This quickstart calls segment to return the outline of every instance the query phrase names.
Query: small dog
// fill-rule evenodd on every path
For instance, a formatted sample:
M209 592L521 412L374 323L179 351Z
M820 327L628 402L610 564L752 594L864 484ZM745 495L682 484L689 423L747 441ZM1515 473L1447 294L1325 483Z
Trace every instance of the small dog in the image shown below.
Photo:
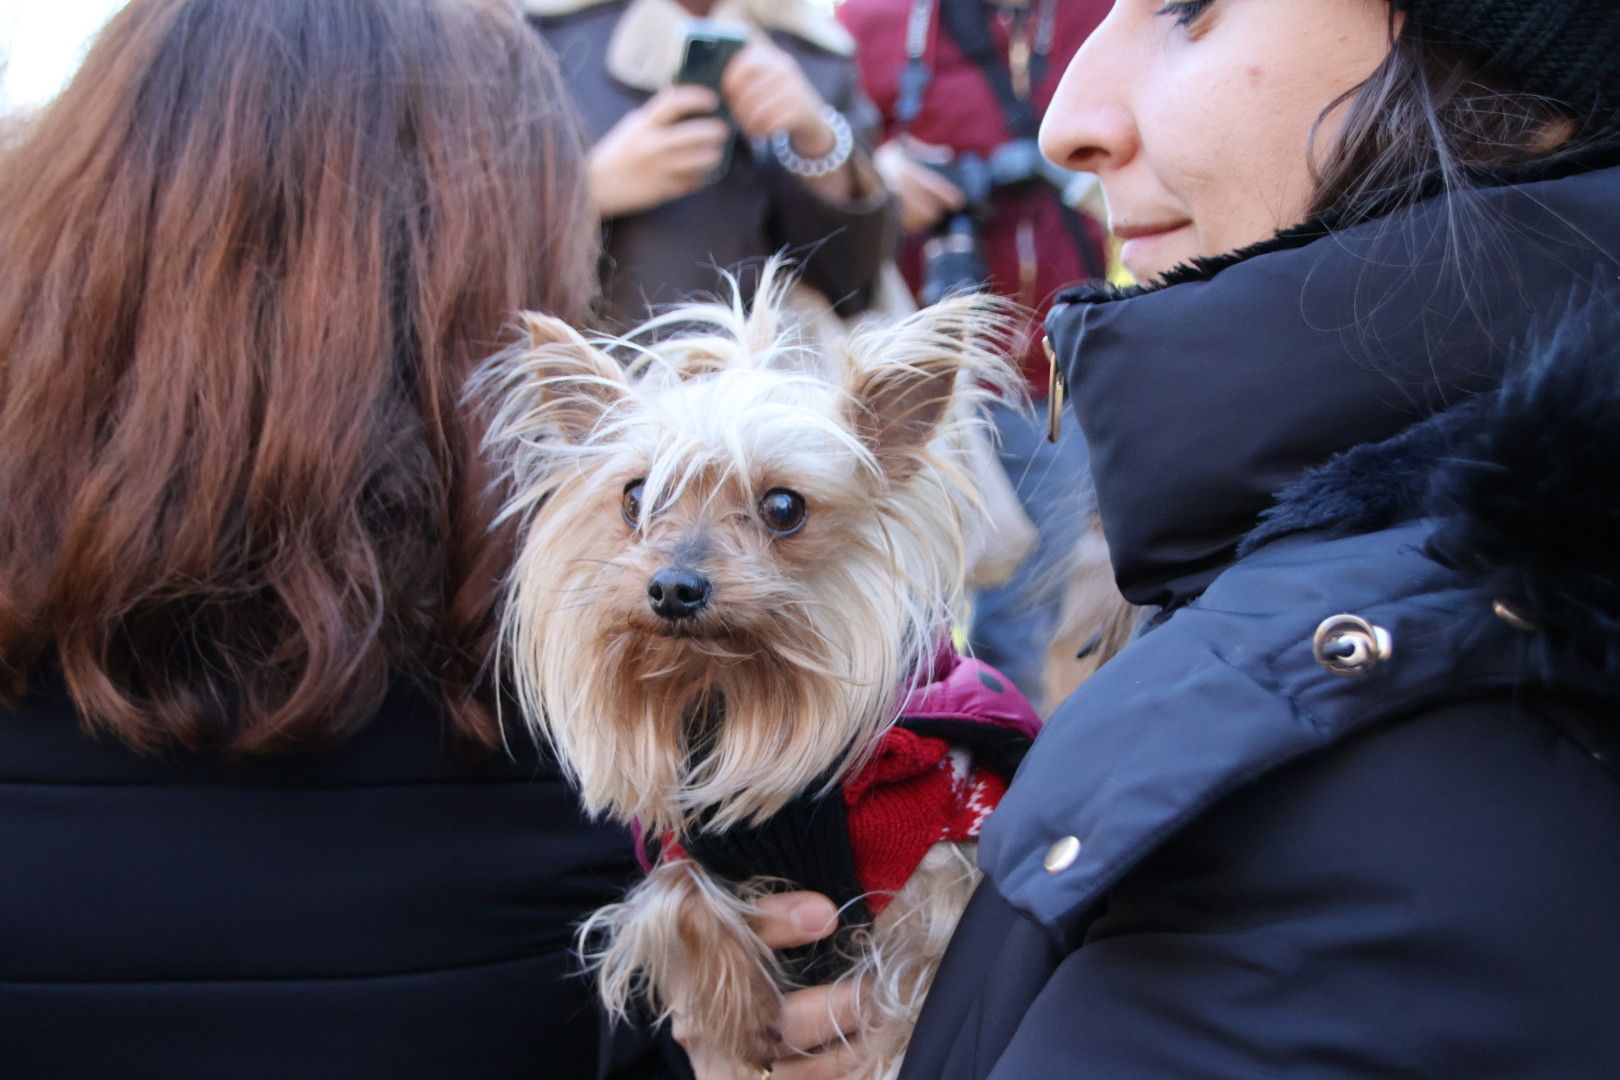
M624 338L588 340L551 317L524 316L529 340L496 361L481 383L502 403L490 440L510 471L524 528L505 614L504 639L518 699L558 752L591 813L635 823L658 850L646 879L622 902L595 913L581 937L607 1006L621 1018L640 1000L662 1019L678 1017L742 1077L785 1053L773 1032L784 988L833 975L858 981L862 996L859 1076L886 1076L896 1069L940 955L977 879L974 837L1006 777L979 767L953 739L950 679L1006 695L991 745L1022 751L1036 722L1026 704L984 668L937 649L958 610L964 571L964 521L976 508L969 438L991 393L1017 394L1008 356L1019 324L1009 304L982 296L958 296L891 327L857 331L830 357L796 329L784 312L785 275L772 264L749 312L741 300L672 310ZM846 906L834 944L797 967L770 952L748 926L762 893L798 885L826 890ZM884 834L883 855L851 859L864 831ZM910 857L893 855L899 834L909 838ZM830 880L803 867L833 862ZM920 726L896 733L903 712Z

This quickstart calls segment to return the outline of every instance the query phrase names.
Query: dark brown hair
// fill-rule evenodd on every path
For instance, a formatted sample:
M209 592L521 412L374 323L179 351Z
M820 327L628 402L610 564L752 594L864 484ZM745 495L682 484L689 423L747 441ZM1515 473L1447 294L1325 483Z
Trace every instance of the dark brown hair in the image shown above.
M1458 192L1531 165L1551 167L1618 140L1615 130L1579 124L1554 102L1511 85L1484 70L1474 55L1459 47L1438 41L1410 19L1398 30L1391 10L1392 49L1371 77L1333 103L1318 122L1318 130L1337 109L1345 109L1337 139L1320 160L1311 215L1343 226L1383 215L1440 192Z
M519 307L579 317L594 290L594 243L573 116L549 53L505 0L134 0L102 32L73 83L0 157L0 638L0 700L15 706L41 664L57 665L85 722L139 747L224 745L255 753L342 735L372 715L393 679L415 677L441 696L454 731L478 744L499 741L489 686L494 603L511 545L491 524L498 499L478 458L479 429L461 402L466 378Z

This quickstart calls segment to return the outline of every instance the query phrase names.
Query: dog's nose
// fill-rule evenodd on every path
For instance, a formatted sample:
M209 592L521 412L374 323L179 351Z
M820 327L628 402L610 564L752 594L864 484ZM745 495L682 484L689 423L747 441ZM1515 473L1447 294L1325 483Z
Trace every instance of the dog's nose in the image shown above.
M670 567L660 570L651 578L648 589L648 597L653 610L660 617L672 621L694 616L707 606L713 589L709 580L702 574L687 568Z

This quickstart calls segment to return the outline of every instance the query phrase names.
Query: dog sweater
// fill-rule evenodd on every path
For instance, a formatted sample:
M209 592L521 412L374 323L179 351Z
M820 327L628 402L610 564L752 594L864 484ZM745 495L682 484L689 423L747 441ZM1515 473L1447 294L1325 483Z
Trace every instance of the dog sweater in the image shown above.
M844 969L848 937L884 909L937 842L976 840L1040 727L1040 720L1029 702L1006 678L982 662L961 656L948 646L936 652L928 682L907 695L896 723L881 739L869 761L838 785L814 784L764 823L663 839L661 859L693 858L714 876L735 883L763 875L827 895L841 908L840 929L831 939L784 957L790 971L803 982L824 982Z

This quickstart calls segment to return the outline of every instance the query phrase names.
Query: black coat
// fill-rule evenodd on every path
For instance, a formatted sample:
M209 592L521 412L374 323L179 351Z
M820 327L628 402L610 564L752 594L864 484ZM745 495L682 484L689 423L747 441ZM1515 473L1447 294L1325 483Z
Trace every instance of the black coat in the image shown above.
M635 871L628 838L618 830L581 824L570 789L518 734L511 757L466 764L442 749L441 724L429 699L401 685L357 737L328 752L237 764L185 754L143 759L111 741L83 737L70 704L47 676L18 712L0 712L0 1077L33 1080L145 1077L164 1080L319 1077L325 1080L592 1076L596 1069L597 1023L590 988L571 975L570 925L588 910L615 897Z
M987 873L945 960L904 1067L909 1080L1179 1077L1612 1077L1620 1065L1620 930L1620 781L1620 390L1620 172L1600 171L1483 192L1456 233L1440 203L1329 237L1316 225L1239 255L1190 269L1159 290L1074 295L1050 322L1092 450L1100 507L1126 595L1165 608L1149 629L1057 712L986 831L980 859ZM1386 635L1336 675L1334 616L1351 613Z

